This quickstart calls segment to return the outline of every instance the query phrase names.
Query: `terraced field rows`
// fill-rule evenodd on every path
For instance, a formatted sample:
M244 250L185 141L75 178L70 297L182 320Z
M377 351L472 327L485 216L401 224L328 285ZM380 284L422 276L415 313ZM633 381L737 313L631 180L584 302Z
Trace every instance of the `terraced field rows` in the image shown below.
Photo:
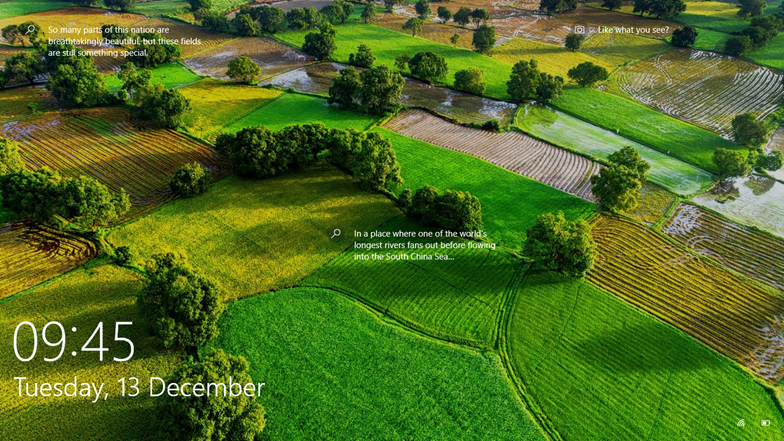
M737 361L762 378L775 383L784 376L784 326L779 324L784 318L784 297L773 294L709 264L671 244L656 233L630 221L609 217L600 217L594 223L593 234L599 252L595 268L587 275L590 281L632 304L691 335L721 353Z
M784 75L742 60L710 52L684 49L676 49L622 68L615 75L615 80L622 90L638 100L667 114L726 135L730 132L732 119L738 114L750 112L761 118L767 116L782 104L781 96L784 91Z
M187 59L183 62L198 74L220 79L229 79L226 73L228 69L228 62L240 56L246 56L252 59L261 69L261 78L266 77L300 67L308 63L315 61L314 57L267 38L242 38L212 49Z
M69 176L90 175L101 181L114 190L125 189L136 207L150 208L171 199L168 183L171 175L175 169L187 163L197 161L212 171L214 176L220 177L228 172L228 164L219 158L212 149L172 130L164 129L148 129L135 126L128 113L120 109L107 108L65 112L51 112L29 120L7 123L0 127L0 135L18 141L23 159L32 169L47 166Z
M31 224L19 223L0 224L0 274L0 300L66 272L88 261L99 253L97 246L88 240L61 232L42 228Z
M387 123L386 128L407 136L478 157L514 172L547 184L566 192L591 201L596 200L591 193L590 176L599 172L600 165L580 156L534 139L517 132L494 133L453 124L422 111L411 110L404 112Z
M784 241L739 225L714 215L705 210L691 204L680 204L669 220L664 224L663 231L680 242L701 254L710 257L735 270L749 277L770 285L784 291Z

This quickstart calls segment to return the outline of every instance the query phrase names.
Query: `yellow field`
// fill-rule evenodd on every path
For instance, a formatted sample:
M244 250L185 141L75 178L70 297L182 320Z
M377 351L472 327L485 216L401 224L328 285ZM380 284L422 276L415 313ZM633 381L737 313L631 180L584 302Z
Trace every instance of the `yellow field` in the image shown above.
M644 184L641 190L641 198L638 207L632 212L627 214L632 217L646 223L651 224L656 222L662 218L666 213L671 204L675 201L675 196L662 188L651 184Z
M12 88L0 91L0 123L11 120L17 119L32 113L28 108L28 104L37 104L40 110L44 110L57 104L46 89L42 85L36 86L28 86Z
M609 71L613 70L613 65L603 60L581 52L571 52L563 47L519 38L515 38L494 49L491 53L491 57L512 65L521 60L534 59L538 61L540 70L550 74L562 76L567 83L569 82L567 75L568 70L584 62L591 62L604 67Z
M602 33L600 34L595 34L583 44L581 51L589 54L613 66L619 66L634 61L644 59L665 51L672 47L663 40L627 34L618 34Z

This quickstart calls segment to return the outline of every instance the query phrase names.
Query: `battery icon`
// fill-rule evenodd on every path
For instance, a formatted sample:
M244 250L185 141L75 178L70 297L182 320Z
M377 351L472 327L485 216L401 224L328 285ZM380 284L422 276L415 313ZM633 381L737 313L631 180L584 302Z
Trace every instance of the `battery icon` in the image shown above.
M769 420L762 420L761 422L761 426L769 426L771 425L771 421Z

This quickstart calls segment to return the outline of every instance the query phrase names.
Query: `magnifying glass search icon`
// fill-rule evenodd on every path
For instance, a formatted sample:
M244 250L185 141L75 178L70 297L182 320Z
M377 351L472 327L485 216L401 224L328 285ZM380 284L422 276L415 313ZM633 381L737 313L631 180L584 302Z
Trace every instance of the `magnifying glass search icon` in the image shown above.
M335 229L331 238L332 239L341 235L341 230L339 229Z
M24 34L27 35L31 33L35 32L36 29L34 25L32 25L32 24L28 26L27 30L28 31Z

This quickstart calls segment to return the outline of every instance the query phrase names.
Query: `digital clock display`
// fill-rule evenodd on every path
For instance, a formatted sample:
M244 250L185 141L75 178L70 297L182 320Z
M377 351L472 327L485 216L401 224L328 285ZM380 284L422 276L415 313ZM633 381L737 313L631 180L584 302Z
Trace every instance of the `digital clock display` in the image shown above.
M25 321L18 324L14 332L14 351L17 358L24 363L34 360L38 352L39 333L33 322ZM65 328L60 322L53 321L45 324L40 332L40 339L46 346L59 348L59 353L54 357L50 358L44 357L43 360L47 362L54 362L60 359L66 351L67 341L67 334ZM100 321L88 339L81 345L80 352L98 352L100 361L104 361L104 352L108 352L109 348L104 345L104 323ZM130 339L121 337L121 326L132 326L133 322L115 322L114 331L114 341L129 345L129 354L123 358L113 357L113 361L118 362L130 361L134 353L134 344ZM20 339L23 332L32 332L32 343L31 348L20 348ZM75 357L80 353L73 349L70 354ZM77 328L72 327L71 332L76 334Z

